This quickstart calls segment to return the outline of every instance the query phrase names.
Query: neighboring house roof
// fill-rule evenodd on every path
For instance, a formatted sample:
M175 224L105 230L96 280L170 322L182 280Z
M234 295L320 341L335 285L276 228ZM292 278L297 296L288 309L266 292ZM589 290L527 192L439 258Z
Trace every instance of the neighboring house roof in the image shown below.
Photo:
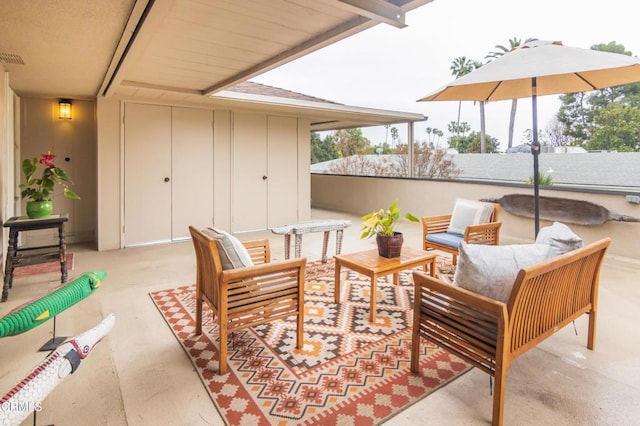
M246 81L230 87L226 90L234 92L245 93L259 95L270 96L289 99L293 99L342 105L336 102L284 89L250 81Z
M303 118L309 118L312 131L321 131L402 123L418 122L426 119L424 114L378 109L347 105L287 90L252 82L246 82L217 93L207 98L207 102L202 102L217 108L227 108L239 110L245 109L252 110L268 110L270 114L294 115Z
M596 187L608 187L629 188L634 191L640 191L640 153L606 152L597 153L564 153L550 154L542 153L539 157L539 172L552 176L553 184L574 185L586 185ZM473 179L491 181L524 182L533 176L533 162L531 154L521 153L511 153L507 154L460 154L448 156L461 171L457 179ZM341 160L333 160L311 165L311 173L326 173L332 163ZM390 156L381 156L371 155L370 158L381 158Z
M608 186L640 188L640 153L606 152L596 153L541 153L539 157L539 172L552 176L553 184L574 184L604 187ZM533 162L531 154L523 153L511 154L461 154L452 157L455 163L462 171L460 177L479 179L515 181L525 181L533 176Z

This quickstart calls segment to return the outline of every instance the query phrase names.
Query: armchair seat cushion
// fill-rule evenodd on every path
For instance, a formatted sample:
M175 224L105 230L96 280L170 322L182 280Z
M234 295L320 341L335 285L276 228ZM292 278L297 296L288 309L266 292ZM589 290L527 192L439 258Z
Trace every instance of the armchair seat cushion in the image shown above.
M459 248L460 244L463 240L463 235L446 232L446 233L427 234L425 239L431 243L443 245L455 249Z

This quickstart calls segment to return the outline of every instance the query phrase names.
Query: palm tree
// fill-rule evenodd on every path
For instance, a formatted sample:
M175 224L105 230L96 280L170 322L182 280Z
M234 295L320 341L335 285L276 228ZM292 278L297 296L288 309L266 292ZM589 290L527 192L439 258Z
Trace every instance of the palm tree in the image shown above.
M481 153L486 153L486 135L485 112L485 101L479 101L480 116L480 120L481 130L480 134L481 138ZM480 61L475 61L475 59L472 63L472 70L480 68L484 64Z
M474 69L473 60L469 59L464 56L461 56L454 59L450 67L452 74L456 79L465 75L472 71ZM460 121L461 105L461 101L459 101L459 104L457 120L458 128Z
M509 40L509 48L502 45L496 45L495 48L499 50L488 53L484 58L490 62L490 61L498 58L522 45L521 40L514 37ZM513 99L511 108L510 117L508 139L508 148L511 148L513 144L513 138L515 122L515 118L517 109L517 99ZM536 40L538 39L532 38L526 38L525 43Z

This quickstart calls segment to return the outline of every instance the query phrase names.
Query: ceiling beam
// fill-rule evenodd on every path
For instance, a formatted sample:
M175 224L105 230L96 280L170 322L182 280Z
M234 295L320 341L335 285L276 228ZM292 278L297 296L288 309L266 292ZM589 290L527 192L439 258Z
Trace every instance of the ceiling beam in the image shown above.
M358 16L323 33L306 40L292 48L282 52L236 74L203 90L203 95L208 96L214 93L227 88L265 72L291 60L295 59L329 44L336 38L343 38L353 32L357 32L362 25L375 25L375 22L362 16Z
M137 0L134 5L117 46L113 54L108 68L103 78L103 82L98 92L98 95L109 96L114 92L114 81L126 56L134 41L139 30L153 6L155 0Z
M338 0L338 4L344 9L375 21L385 23L399 28L403 28L407 26L405 23L405 13L400 7L383 0Z
M183 93L187 94L202 95L202 91L198 90L182 88L141 82L126 80L121 80L123 81L119 84L124 87L131 87L143 89L148 89L169 92Z

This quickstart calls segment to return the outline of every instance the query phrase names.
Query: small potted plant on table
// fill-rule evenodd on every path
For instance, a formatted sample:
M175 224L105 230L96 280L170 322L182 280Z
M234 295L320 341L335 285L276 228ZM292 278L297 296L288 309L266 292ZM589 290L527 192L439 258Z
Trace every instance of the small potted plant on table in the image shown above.
M387 210L381 209L365 215L360 218L363 220L361 239L368 238L376 234L376 241L378 248L379 255L387 258L400 257L401 249L403 242L403 235L395 230L401 217L401 212L397 205L397 199ZM406 213L404 217L409 220L415 222L419 222L419 219L414 216L410 213Z
M80 199L79 195L69 188L72 182L63 170L55 166L53 162L55 155L50 153L41 155L39 160L36 156L32 159L25 159L22 164L22 170L25 176L25 183L18 185L22 189L21 197L28 200L26 206L26 210L28 218L42 218L50 216L53 209L52 198L56 184L60 184L63 188L64 196L71 199ZM43 164L45 167L40 177L35 177L38 168L38 164Z

